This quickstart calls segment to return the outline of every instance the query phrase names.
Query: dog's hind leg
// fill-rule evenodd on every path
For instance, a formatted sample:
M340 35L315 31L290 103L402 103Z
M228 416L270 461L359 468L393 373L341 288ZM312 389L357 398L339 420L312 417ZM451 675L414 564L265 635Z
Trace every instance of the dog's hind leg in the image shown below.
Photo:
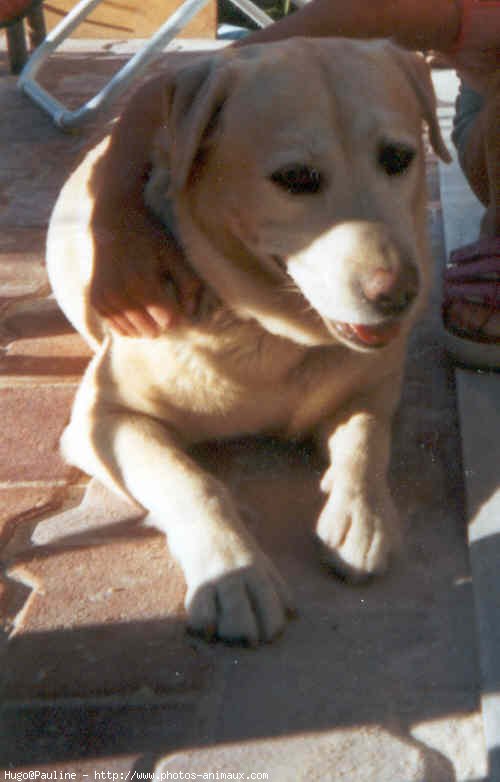
M167 534L170 550L183 569L187 584L186 606L190 628L200 635L253 645L261 641L270 641L283 630L291 602L287 589L280 575L246 529L226 488L192 461L180 447L175 434L166 426L151 417L95 400L89 407L77 398L72 419L63 436L63 449L67 459L113 488L129 494L151 513L149 521Z

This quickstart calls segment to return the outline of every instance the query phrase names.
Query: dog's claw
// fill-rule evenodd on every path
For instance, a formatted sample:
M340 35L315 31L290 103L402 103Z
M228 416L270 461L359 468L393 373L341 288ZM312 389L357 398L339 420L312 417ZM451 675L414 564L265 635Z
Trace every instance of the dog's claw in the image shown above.
M350 498L338 497L332 494L319 519L317 529L321 560L343 578L353 583L360 583L375 575L380 575L386 571L391 553L396 539L397 515L390 498L385 498L383 502L375 504L376 510L359 496Z
M217 639L233 644L241 644L253 647L261 643L270 642L283 632L287 619L294 610L293 604L286 585L273 567L268 574L261 566L254 565L228 573L217 580L199 586L192 596L188 595L187 605L190 631L209 640Z

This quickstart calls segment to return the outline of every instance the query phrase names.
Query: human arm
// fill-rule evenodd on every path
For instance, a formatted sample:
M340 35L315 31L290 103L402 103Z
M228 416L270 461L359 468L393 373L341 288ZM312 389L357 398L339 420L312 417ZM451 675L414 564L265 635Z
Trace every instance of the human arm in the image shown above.
M324 37L335 36L365 38L389 37L406 48L424 50L431 49L447 51L459 35L461 12L460 0L375 0L371 3L364 0L312 0L305 6L275 23L240 40L238 46L261 42L270 42L297 36Z
M113 128L106 152L96 167L91 183L94 206L92 217L92 231L94 243L94 270L90 287L90 302L117 332L130 336L156 336L161 330L174 324L183 313L189 315L195 308L201 284L189 268L175 240L145 207L143 193L150 165L150 156L154 137L163 120L164 78L160 77L147 83L137 91ZM168 289L167 282L173 282L176 296Z

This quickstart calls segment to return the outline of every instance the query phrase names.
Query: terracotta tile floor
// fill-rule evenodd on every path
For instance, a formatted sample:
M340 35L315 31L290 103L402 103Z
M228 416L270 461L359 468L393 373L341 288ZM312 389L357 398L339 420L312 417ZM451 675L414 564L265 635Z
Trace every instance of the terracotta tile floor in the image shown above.
M226 768L236 756L242 767L260 758L258 771L274 768L272 780L303 779L395 780L380 770L377 745L386 759L406 758L418 768L408 780L476 782L485 774L472 594L464 527L460 453L452 369L437 340L432 308L417 330L412 344L404 401L397 421L392 476L395 494L407 527L407 547L388 577L356 589L340 583L319 567L309 532L321 501L316 487L321 466L307 446L283 446L272 442L242 443L203 449L198 456L233 487L254 531L294 587L300 614L277 643L258 651L206 645L184 634L182 579L159 533L138 526L138 509L115 500L62 463L56 448L77 383L90 354L49 298L44 265L44 231L59 188L96 128L65 136L17 91L0 57L0 143L0 399L2 431L0 446L0 539L3 580L0 595L4 632L0 640L0 688L3 698L0 758L5 769L73 770L78 781L105 770L124 776L132 770L151 770L160 757L183 750L182 755L168 761L174 770ZM59 57L52 68L51 85L68 99L81 98L116 61L101 49L92 59L92 78L83 55ZM436 161L429 154L429 223L435 254L443 254L441 212ZM329 775L350 757L357 772ZM286 769L287 746L300 769ZM329 771L314 777L312 769L322 766ZM54 541L65 530L71 541Z

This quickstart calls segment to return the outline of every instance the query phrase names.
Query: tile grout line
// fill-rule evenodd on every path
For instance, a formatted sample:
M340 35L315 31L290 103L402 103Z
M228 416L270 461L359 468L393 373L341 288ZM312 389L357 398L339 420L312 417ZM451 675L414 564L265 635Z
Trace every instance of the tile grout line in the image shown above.
M16 481L0 481L0 490L17 489L32 489L57 487L76 486L86 486L85 482L75 484L63 479L55 479L53 480L38 480Z
M76 389L80 383L81 377L73 376L74 379L50 381L41 381L42 375L36 376L36 380L32 377L20 378L13 375L11 378L0 378L0 391L12 388L68 388L68 386L74 386Z

